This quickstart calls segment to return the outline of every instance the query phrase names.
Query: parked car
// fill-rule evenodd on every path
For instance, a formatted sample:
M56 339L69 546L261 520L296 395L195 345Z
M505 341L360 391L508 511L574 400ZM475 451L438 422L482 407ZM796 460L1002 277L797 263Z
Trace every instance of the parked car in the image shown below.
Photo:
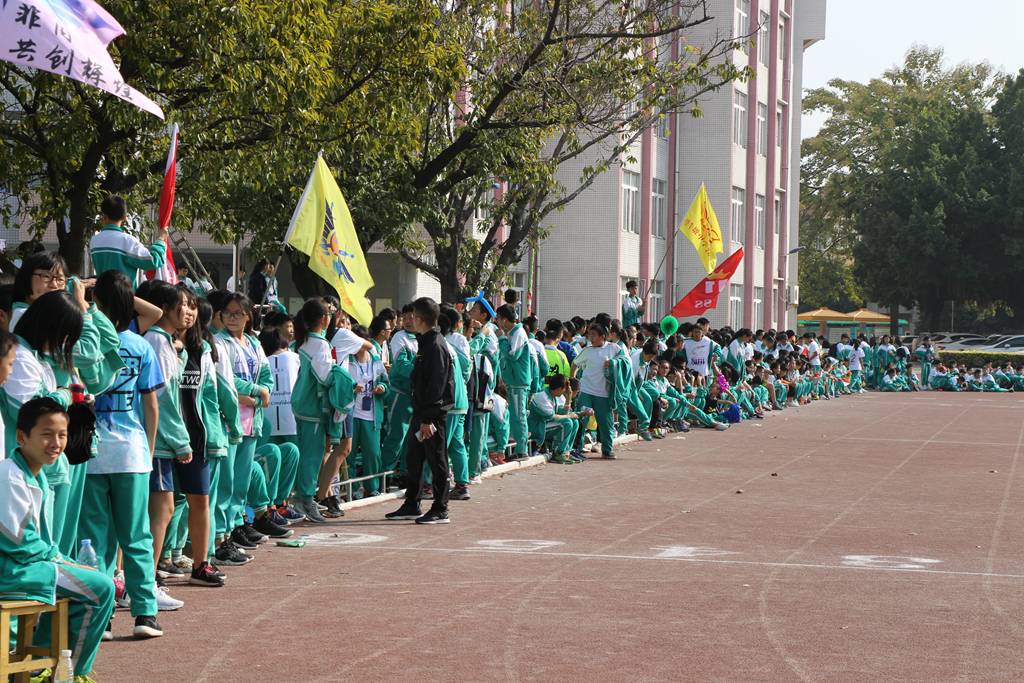
M978 350L1006 353L1019 353L1024 354L1024 335L1017 335Z
M948 343L938 345L944 350L972 350L977 351L985 349L993 345L989 339L982 337L969 337L956 342Z

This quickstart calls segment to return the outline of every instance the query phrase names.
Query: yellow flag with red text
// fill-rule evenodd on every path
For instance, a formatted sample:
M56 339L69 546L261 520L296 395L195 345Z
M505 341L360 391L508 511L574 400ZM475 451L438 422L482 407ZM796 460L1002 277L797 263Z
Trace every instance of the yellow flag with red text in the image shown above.
M718 220L707 194L706 187L702 184L699 191L682 222L680 232L686 236L694 246L707 273L711 273L715 269L717 261L717 254L723 253L724 248L722 236Z

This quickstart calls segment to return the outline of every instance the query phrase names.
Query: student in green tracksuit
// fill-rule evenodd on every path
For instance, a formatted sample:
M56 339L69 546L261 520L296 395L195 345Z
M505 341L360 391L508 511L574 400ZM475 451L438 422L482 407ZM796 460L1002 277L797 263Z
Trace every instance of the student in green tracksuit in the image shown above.
M556 374L548 377L546 390L533 394L530 405L530 425L531 435L537 443L542 444L549 440L551 447L551 456L548 461L560 464L574 464L569 455L579 428L579 417L565 409L565 401L564 396L568 383L564 376ZM550 440L548 436L548 427L553 428Z
M0 462L0 600L33 600L52 605L60 598L68 598L68 638L74 671L83 676L91 675L95 658L114 607L114 585L111 578L100 572L71 562L64 558L51 536L46 511L50 489L43 469L61 457L67 442L69 420L60 403L45 397L31 400L24 404L15 423L18 447L9 458ZM42 618L36 633L35 646L49 646L51 614Z
M627 282L627 295L623 298L622 307L622 324L623 328L628 328L639 324L645 312L646 304L638 295L638 286L636 281L631 280Z
M470 399L476 402L473 412L469 446L469 475L471 481L478 481L483 468L488 464L488 438L490 431L491 411L486 408L492 403L498 377L498 364L499 347L490 311L478 301L469 312L473 329L470 350L478 382L477 395Z
M307 300L295 319L295 342L300 358L300 368L292 394L292 408L295 416L300 453L299 467L296 479L294 509L311 521L318 523L326 522L313 500L317 490L319 473L329 444L329 432L333 411L348 411L354 402L355 384L352 378L331 356L331 347L324 334L331 320L330 308L324 299L318 297Z
M239 411L242 428L242 441L236 448L233 472L234 478L227 523L235 526L231 533L236 544L243 545L242 541L248 540L249 544L261 542L261 537L266 532L254 530L245 520L244 509L250 486L256 446L262 434L264 410L268 407L274 383L269 364L258 340L252 333L252 304L244 294L232 293L224 299L221 313L224 329L219 335L226 343L231 358L235 385L239 398ZM273 521L261 521L277 536L284 532L272 527ZM259 515L261 519L267 514L265 509Z
M499 340L499 354L500 374L507 388L509 409L510 438L515 441L514 459L526 458L529 454L528 408L530 392L534 377L533 356L528 337L513 308L506 304L497 309L496 322L502 334Z
M914 351L914 356L921 365L921 383L925 386L930 386L930 375L932 363L935 359L934 348L931 343L929 337L924 336L921 343Z
M394 333L388 345L391 362L389 373L391 384L391 393L386 403L386 414L387 429L382 445L382 465L384 469L406 474L406 460L405 456L409 427L413 414L411 399L411 376L418 345L413 328L413 317L411 303L402 308L402 328Z
M96 458L89 461L82 505L85 512L79 519L79 537L91 539L103 572L112 577L116 569L118 549L122 551L127 593L131 599L131 613L139 627L135 637L151 637L160 635L149 620L157 615L153 542L148 516L150 474L157 430L158 412L157 392L165 382L152 347L130 328L134 317L134 297L130 283L123 273L111 270L103 273L97 279L93 295L97 305L116 328L120 339L120 354L124 364L111 388L95 398L99 445Z
M462 333L462 315L453 308L443 307L438 323L440 331L446 342L452 358L454 383L454 401L446 416L446 446L455 485L449 493L449 499L462 500L469 500L469 456L465 442L465 422L469 407L467 387L472 371L472 362L469 342ZM429 474L429 467L425 472Z
M614 320L609 328L609 343L619 349L618 354L613 358L611 370L615 410L618 416L617 433L623 435L628 433L628 419L630 413L637 417L637 432L644 441L651 441L652 437L649 430L651 414L642 401L634 380L634 362L630 354L626 339L627 332Z
M62 291L52 291L37 298L21 317L14 331L18 341L15 364L10 375L0 390L2 397L0 401L8 444L14 444L14 427L21 404L36 396L49 395L67 407L71 401L70 386L76 382L73 369L77 361L87 369L96 389L106 389L95 382L98 365L103 359L100 333L93 321L92 310L85 301L83 284L74 280L74 298ZM45 472L52 495L48 497L48 517L51 521L54 540L66 557L74 557L76 553L77 531L82 495L87 474L85 464L72 466L64 455L52 465L48 465ZM103 321L110 326L104 315Z
M614 459L613 442L614 421L611 393L611 362L621 351L617 345L607 343L608 332L606 327L599 323L592 323L588 330L588 344L572 362L580 378L579 408L593 408L598 428L598 439L601 445L603 458Z
M361 463L363 476L378 474L384 471L381 460L380 437L384 416L384 406L389 390L389 377L383 363L375 353L363 348L357 353L349 356L342 365L355 383L355 402L352 409L353 419L352 447L349 460ZM384 492L382 477L363 481L363 497L372 497ZM362 338L367 338L366 332L360 326L353 330Z
M90 256L95 273L100 274L108 270L116 270L125 274L134 287L138 282L138 270L158 270L165 262L168 233L166 229L159 230L152 243L147 247L134 237L126 233L122 227L127 215L125 200L119 196L108 196L102 201L101 208L104 224L101 230L93 236L90 242Z

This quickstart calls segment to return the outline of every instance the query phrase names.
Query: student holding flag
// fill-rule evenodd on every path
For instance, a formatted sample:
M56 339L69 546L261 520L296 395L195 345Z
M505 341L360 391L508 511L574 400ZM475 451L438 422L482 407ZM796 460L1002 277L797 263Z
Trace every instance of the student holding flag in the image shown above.
M102 201L101 210L104 224L101 230L93 236L90 242L90 255L95 273L100 274L108 270L117 270L125 274L133 285L138 284L138 270L158 270L165 262L168 233L166 228L160 228L152 244L145 246L138 239L124 231L123 225L127 216L126 202L121 196L108 196Z

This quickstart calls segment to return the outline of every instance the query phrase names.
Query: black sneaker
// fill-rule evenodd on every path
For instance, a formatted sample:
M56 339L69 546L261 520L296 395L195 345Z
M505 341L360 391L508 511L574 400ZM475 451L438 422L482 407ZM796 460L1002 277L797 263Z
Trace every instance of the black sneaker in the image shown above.
M236 527L231 533L230 538L231 542L244 549L253 549L257 548L257 544L249 540L248 536L242 527Z
M157 567L157 573L161 578L182 577L185 575L185 571L174 564L170 558L161 558L161 559Z
M282 539L287 538L293 535L293 531L285 527L283 527L273 522L269 514L259 517L254 523L253 528L258 532L275 539Z
M423 514L418 506L402 505L398 510L386 514L385 517L388 520L416 520L423 516Z
M192 585L214 587L223 587L225 582L223 575L218 572L207 562L202 562L200 565L192 570L188 583Z
M331 496L326 497L322 501L327 509L323 512L323 516L327 518L336 518L344 516L344 512L340 507L340 502L337 496Z
M163 635L163 631L156 620L155 616L140 616L135 618L135 624L133 634L135 638L140 639L156 638Z
M418 524L446 524L451 523L447 512L445 510L444 512L432 510L414 521Z
M264 543L268 540L267 535L264 534L255 529L251 524L246 523L241 526L242 530L250 542L258 545Z
M218 548L212 561L212 563L218 566L243 566L254 559L247 555L243 555L234 545L229 542L224 542Z
M456 485L451 491L449 497L450 500L468 501L472 498L466 485Z

